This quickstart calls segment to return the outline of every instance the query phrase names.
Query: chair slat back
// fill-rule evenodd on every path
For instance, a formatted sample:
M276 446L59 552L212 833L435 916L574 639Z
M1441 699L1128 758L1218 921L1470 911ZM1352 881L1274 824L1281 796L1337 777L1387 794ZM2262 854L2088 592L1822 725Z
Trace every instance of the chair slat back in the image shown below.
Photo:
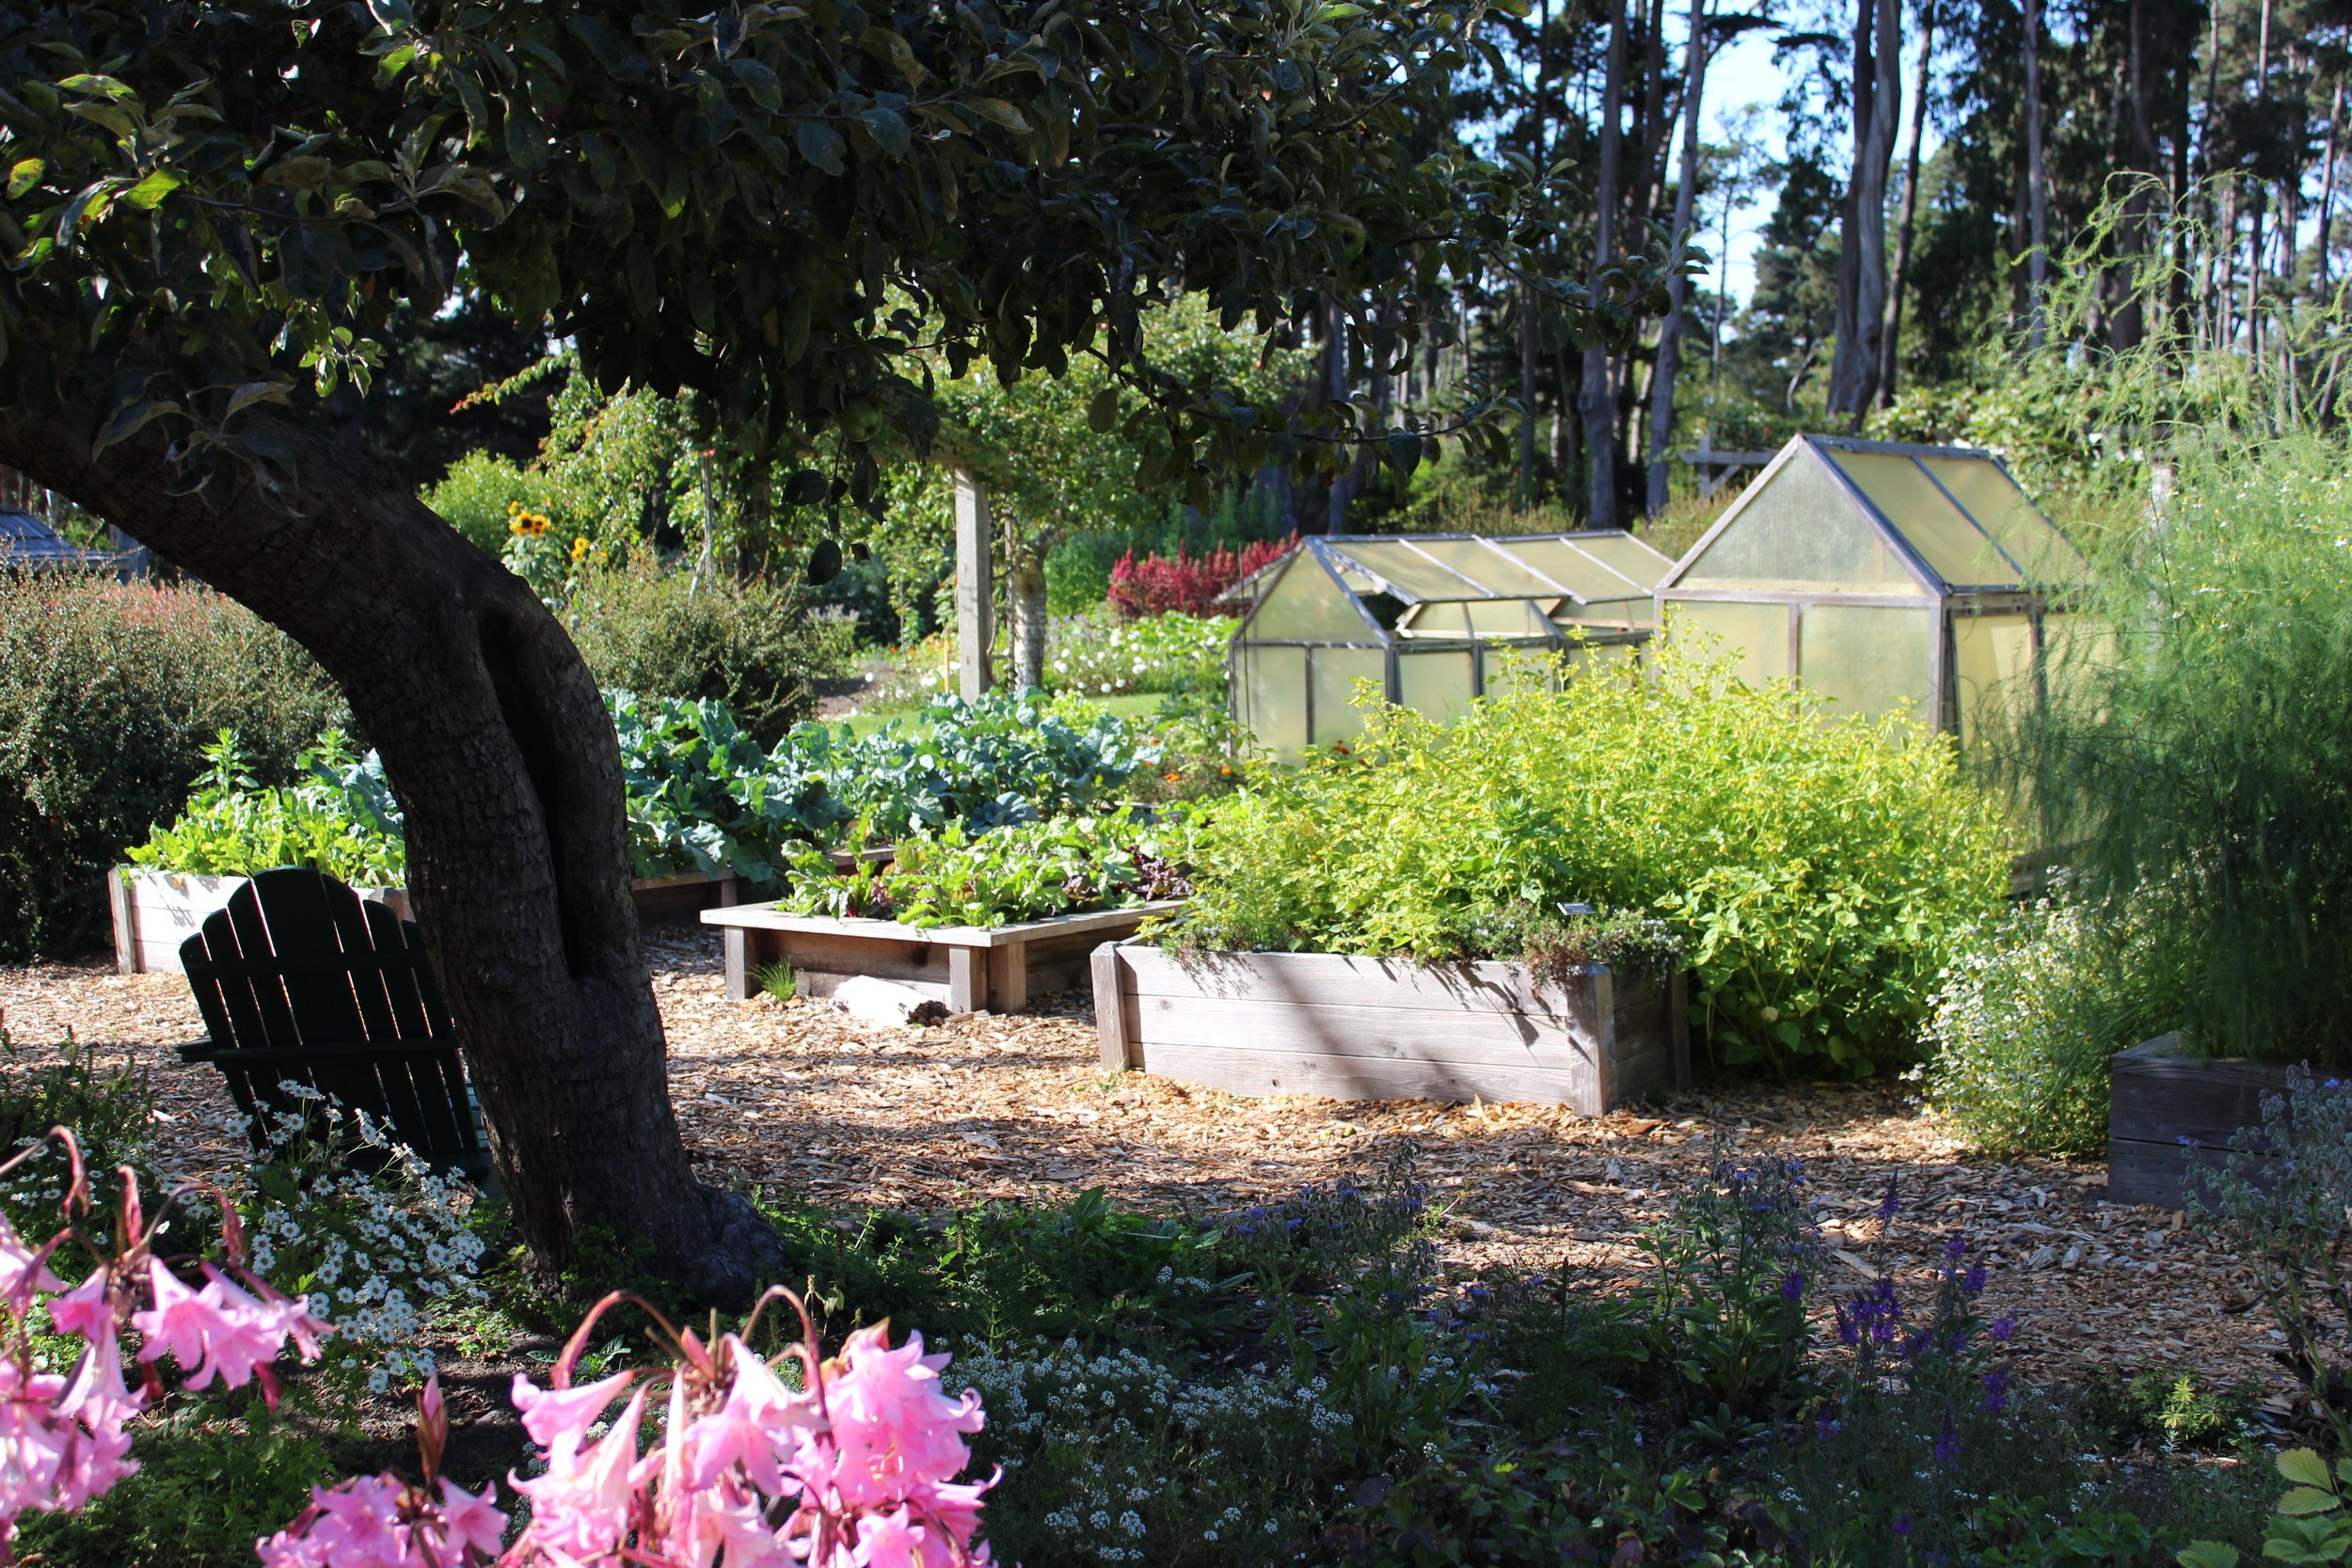
M362 902L346 884L308 868L280 868L255 875L183 945L183 963L235 1101L244 1113L306 1110L297 1098L278 1086L295 1081L389 1125L392 1134L439 1169L453 1163L479 1164L483 1148L461 1064L453 1049L389 1059L343 1051L287 1061L274 1053L290 1049L453 1038L450 1021L413 926L378 904ZM235 1063L238 1049L270 1049L273 1060L246 1070Z

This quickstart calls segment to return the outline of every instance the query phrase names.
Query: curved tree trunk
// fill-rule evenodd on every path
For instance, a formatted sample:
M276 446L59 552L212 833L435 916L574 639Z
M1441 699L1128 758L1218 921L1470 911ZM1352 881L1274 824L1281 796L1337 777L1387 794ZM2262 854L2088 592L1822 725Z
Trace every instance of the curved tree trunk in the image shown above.
M484 1107L515 1219L535 1255L558 1266L575 1258L584 1233L600 1229L649 1239L677 1281L711 1302L748 1297L780 1254L773 1235L743 1198L699 1185L691 1173L668 1093L663 1038L632 903L618 746L593 677L557 622L523 582L466 542L374 460L278 423L267 432L283 471L243 475L217 505L168 493L176 476L152 426L91 459L94 404L40 414L0 408L0 461L67 495L288 632L342 686L358 726L380 751L405 814L410 894Z

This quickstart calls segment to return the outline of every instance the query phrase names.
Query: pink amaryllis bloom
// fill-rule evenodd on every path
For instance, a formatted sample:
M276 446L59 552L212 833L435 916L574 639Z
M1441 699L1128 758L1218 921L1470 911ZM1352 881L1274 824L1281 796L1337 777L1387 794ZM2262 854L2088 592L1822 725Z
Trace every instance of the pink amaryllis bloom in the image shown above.
M188 1373L188 1387L207 1388L217 1375L227 1386L239 1386L260 1375L267 1391L275 1391L266 1370L291 1338L304 1360L315 1359L326 1325L309 1314L307 1298L289 1300L261 1286L262 1296L246 1291L207 1262L203 1267L208 1282L199 1291L191 1291L159 1259L149 1259L153 1307L133 1314L132 1323L144 1338L137 1358L151 1362L167 1354Z
M606 1435L582 1456L563 1444L550 1449L547 1473L534 1479L509 1477L510 1484L532 1501L532 1520L523 1541L558 1563L571 1559L588 1562L614 1550L630 1528L635 1513L637 1433L644 1417L646 1391L640 1386Z
M330 1489L314 1489L312 1504L289 1528L255 1544L262 1568L456 1568L491 1560L498 1552L508 1519L492 1505L494 1487L477 1497L443 1479L437 1505L427 1492L392 1472L347 1481Z
M18 1357L0 1358L0 1547L5 1547L24 1512L73 1512L108 1490L137 1468L127 1457L130 1440L124 1427L143 1405L143 1395L125 1388L115 1339L110 1335L87 1346L72 1377L29 1370Z
M886 1323L853 1333L825 1380L825 1409L840 1461L831 1479L845 1502L856 1508L889 1508L954 1479L968 1465L971 1452L960 1434L979 1432L984 1421L977 1394L968 1391L959 1400L944 1394L939 1376L950 1358L945 1354L925 1355L919 1332L896 1350L889 1348Z
M635 1372L623 1371L578 1388L561 1387L541 1390L524 1374L516 1373L511 1387L511 1401L522 1417L526 1433L535 1443L548 1448L566 1447L575 1451L587 1430L635 1378Z
M52 1324L61 1333L77 1335L90 1341L112 1338L115 1330L115 1310L112 1291L115 1276L111 1268L101 1265L79 1285L48 1300L46 1307Z
M64 1291L66 1285L51 1273L47 1265L55 1242L38 1248L28 1246L4 1218L0 1218L0 1301L10 1314L21 1319L29 1311L33 1297Z

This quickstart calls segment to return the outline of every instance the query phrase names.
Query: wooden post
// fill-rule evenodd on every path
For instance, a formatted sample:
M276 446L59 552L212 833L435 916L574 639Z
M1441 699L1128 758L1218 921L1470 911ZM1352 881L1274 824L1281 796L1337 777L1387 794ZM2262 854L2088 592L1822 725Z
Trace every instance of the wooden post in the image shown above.
M1140 1053L1127 1037L1121 990L1122 969L1116 941L1099 945L1089 958L1097 1022L1099 1055L1103 1066L1113 1072L1141 1068Z
M958 469L954 477L954 505L958 688L965 702L977 701L993 686L988 651L993 641L991 525L985 490L967 470Z

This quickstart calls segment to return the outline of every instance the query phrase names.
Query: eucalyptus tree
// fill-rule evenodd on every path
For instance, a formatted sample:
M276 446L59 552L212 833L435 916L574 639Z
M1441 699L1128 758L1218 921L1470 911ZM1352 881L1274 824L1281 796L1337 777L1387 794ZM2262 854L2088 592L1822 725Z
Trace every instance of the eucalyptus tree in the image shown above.
M678 1134L628 876L617 747L588 669L529 588L449 529L390 468L306 430L272 406L303 391L367 384L393 311L441 309L461 260L503 314L570 341L600 385L694 390L744 450L810 454L786 482L789 503L875 504L878 441L935 429L918 347L957 372L982 360L1006 383L1089 356L1147 396L1121 419L1162 426L1157 475L1205 490L1207 463L1344 462L1359 428L1345 400L1302 425L1156 375L1140 352L1142 316L1179 291L1268 329L1329 308L1371 358L1401 356L1441 317L1419 309L1451 277L1523 271L1518 213L1534 182L1429 133L1450 77L1482 43L1478 5L1309 0L976 0L869 10L844 0L700 8L672 0L7 0L0 9L0 461L84 503L292 633L338 678L405 800L414 900L477 1082L517 1224L543 1259L567 1260L589 1227L649 1237L675 1274L711 1297L742 1294L773 1260L773 1238L745 1201L698 1182ZM1624 262L1584 283L1527 279L1555 308L1618 332L1656 286L1656 270ZM1406 465L1424 440L1409 426L1378 436Z

